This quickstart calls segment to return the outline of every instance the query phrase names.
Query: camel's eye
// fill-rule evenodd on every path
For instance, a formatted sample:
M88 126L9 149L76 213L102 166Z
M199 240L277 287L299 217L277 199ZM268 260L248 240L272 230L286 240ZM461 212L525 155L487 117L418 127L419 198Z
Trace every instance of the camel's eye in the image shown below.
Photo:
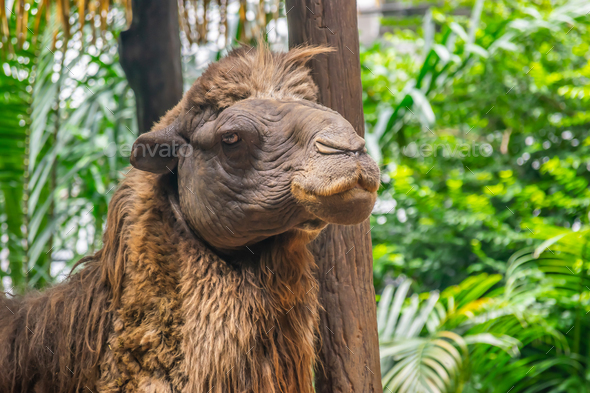
M227 133L229 134L224 134L222 137L222 142L226 144L227 145L232 145L240 141L240 138L238 134L236 133Z

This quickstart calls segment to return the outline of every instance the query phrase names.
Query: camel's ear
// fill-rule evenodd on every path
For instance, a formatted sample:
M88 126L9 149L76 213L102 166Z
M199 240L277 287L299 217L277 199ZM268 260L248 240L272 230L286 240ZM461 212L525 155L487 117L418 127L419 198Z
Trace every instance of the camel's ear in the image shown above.
M181 136L179 132L180 124L176 121L167 127L154 129L138 137L133 146L130 159L131 164L137 169L154 173L164 173L173 172L178 163L181 147L188 144Z

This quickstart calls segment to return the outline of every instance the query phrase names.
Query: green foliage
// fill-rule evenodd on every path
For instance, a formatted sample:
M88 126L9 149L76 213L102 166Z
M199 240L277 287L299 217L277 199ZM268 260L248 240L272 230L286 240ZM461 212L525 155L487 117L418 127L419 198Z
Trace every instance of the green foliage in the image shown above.
M467 342L491 342L503 347L510 347L515 345L510 339L498 338L488 334L483 334L479 336L459 335L451 330L447 330L445 325L456 325L456 318L463 319L466 310L472 311L478 306L473 303L479 300L477 294L469 293L489 281L492 285L498 280L494 277L485 277L481 275L478 285L470 286L459 293L451 294L443 293L442 299L437 291L420 295L414 293L407 303L406 296L412 281L405 279L394 292L393 285L387 285L379 302L378 317L380 340L380 355L382 359L383 384L388 390L396 392L437 392L460 391L465 382L465 368L469 356ZM472 296L475 300L464 300Z
M590 346L588 342L590 301L588 216L590 200L590 146L587 96L590 73L590 4L584 1L503 1L448 1L431 8L418 26L412 18L404 24L390 23L394 31L361 53L368 150L381 164L383 185L372 220L376 287L380 299L379 310L383 384L393 392L590 392ZM411 287L416 291L409 299L405 298ZM531 246L540 240L544 242L535 249Z
M0 216L2 220L3 243L7 243L8 253L2 267L3 283L6 290L22 291L25 285L40 287L53 282L79 258L99 248L108 202L123 170L129 163L122 150L135 139L135 115L134 100L118 61L114 35L108 32L94 43L83 41L79 33L67 41L60 36L55 39L50 29L42 28L42 35L25 43L24 48L35 48L24 55L17 55L13 71L0 81L5 99L22 102L20 106L2 106L0 118L12 120L3 130L14 142L0 160L2 179L2 194ZM124 27L121 13L118 25ZM9 20L14 24L14 16Z
M34 58L33 49L28 42L24 47L19 49L2 63L0 74L0 127L0 241L3 250L7 250L7 254L1 256L2 267L0 274L2 278L7 276L7 264L13 268L11 283L20 284L24 281L24 273L22 264L25 257L22 244L23 238L23 227L24 221L22 199L24 187L23 180L27 174L23 161L26 153L26 141L28 137L28 131L26 126L30 121L29 107L31 98L30 78L35 78L31 75ZM15 21L11 18L9 27L12 32L15 28Z
M443 288L477 272L504 273L506 261L513 252L529 244L530 228L541 223L570 227L588 223L590 143L587 133L590 115L585 97L590 69L588 50L590 18L588 2L575 0L555 3L519 1L448 3L426 15L423 25L416 30L399 29L361 54L369 151L381 162L383 186L372 224L376 259L375 279L377 288L382 288L387 278L405 274L413 278L417 289ZM453 13L457 5L471 7L470 16Z
M587 339L590 323L586 315L590 310L590 286L588 248L590 244L590 230L579 233L548 226L544 231L550 237L537 248L530 248L517 252L508 262L505 276L480 274L469 277L458 285L449 287L444 290L412 295L410 299L405 298L412 282L405 278L395 291L393 285L387 285L382 295L378 309L383 385L395 392L532 392L590 392L590 382L587 375L590 369L590 344Z
M29 160L30 174L28 209L29 214L28 237L28 269L33 268L29 284L34 286L39 278L50 283L54 276L46 268L47 264L58 261L71 262L99 248L106 210L112 191L121 176L118 172L129 164L120 152L124 145L130 146L137 132L132 131L134 115L133 98L112 46L108 45L94 55L81 53L72 48L75 42L70 42L66 50L55 54L46 45L39 58L39 80L33 92L33 116ZM59 255L64 250L68 250L63 257Z

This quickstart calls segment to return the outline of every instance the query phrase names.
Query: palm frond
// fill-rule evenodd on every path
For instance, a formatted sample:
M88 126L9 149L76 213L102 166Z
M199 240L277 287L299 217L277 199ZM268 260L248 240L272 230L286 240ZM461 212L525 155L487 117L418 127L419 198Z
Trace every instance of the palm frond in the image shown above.
M568 333L555 328L546 318L544 311L536 306L550 290L559 290L561 271L554 273L552 269L526 265L532 263L534 248L517 254L511 261L506 279L506 286L500 286L503 276L482 274L470 277L458 285L446 289L440 294L436 291L408 296L412 282L406 279L396 288L391 285L385 288L378 306L378 316L383 386L393 392L460 392L465 388L473 389L475 385L488 387L490 392L505 392L512 388L518 392L545 392L549 388L556 389L569 381L563 374L582 377L584 360L572 350L572 341ZM581 384L576 391L584 392L586 384ZM552 356L545 355L550 351L555 351ZM555 243L551 248L560 249ZM546 279L540 286L540 278Z
M22 201L26 199L26 187L28 175L26 164L26 143L29 136L30 115L29 106L31 99L30 79L34 79L32 73L35 62L35 47L31 45L26 45L26 49L22 47L17 49L14 54L3 62L3 72L0 72L0 83L2 94L0 98L0 218L1 248L9 250L2 259L2 265L7 265L6 269L0 269L4 289L12 292L17 290L24 285L26 272L23 265L26 260L27 244L24 240L26 233L26 209ZM15 34L20 27L15 18L1 20L1 14L6 11L3 6L0 10L0 26L2 34Z
M407 295L411 284L411 280L404 280L396 290L391 284L385 288L378 306L378 317L383 386L394 392L460 392L468 375L469 347L478 344L484 344L508 352L515 353L520 342L507 335L490 332L464 333L460 335L454 329L465 330L464 321L475 314L483 313L485 302L483 296L499 280L498 276L482 275L471 278L459 286L450 288L441 294L435 291L419 295L414 293L408 300Z
M127 159L116 146L130 146L135 138L134 103L128 84L115 56L105 47L102 52L95 55L80 53L76 57L55 56L47 44L53 38L49 29L43 38L37 71L38 78L33 91L31 135L29 146L28 168L30 172L28 207L28 264L27 269L31 269L30 285L41 286L56 279L56 274L51 272L53 267L60 264L65 269L80 256L97 248L108 203L112 194L112 189L122 175L119 171L128 165ZM71 92L66 96L59 93L65 88ZM98 71L89 74L84 72L93 68ZM78 70L79 75L75 77L71 70ZM75 46L75 41L63 45Z

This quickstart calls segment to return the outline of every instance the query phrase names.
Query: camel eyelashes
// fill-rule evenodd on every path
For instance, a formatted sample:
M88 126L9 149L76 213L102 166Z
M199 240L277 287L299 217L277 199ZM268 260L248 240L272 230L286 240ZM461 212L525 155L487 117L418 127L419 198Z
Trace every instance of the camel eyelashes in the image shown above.
M236 133L227 133L222 136L222 142L227 145L232 145L240 141L241 140L240 136Z

